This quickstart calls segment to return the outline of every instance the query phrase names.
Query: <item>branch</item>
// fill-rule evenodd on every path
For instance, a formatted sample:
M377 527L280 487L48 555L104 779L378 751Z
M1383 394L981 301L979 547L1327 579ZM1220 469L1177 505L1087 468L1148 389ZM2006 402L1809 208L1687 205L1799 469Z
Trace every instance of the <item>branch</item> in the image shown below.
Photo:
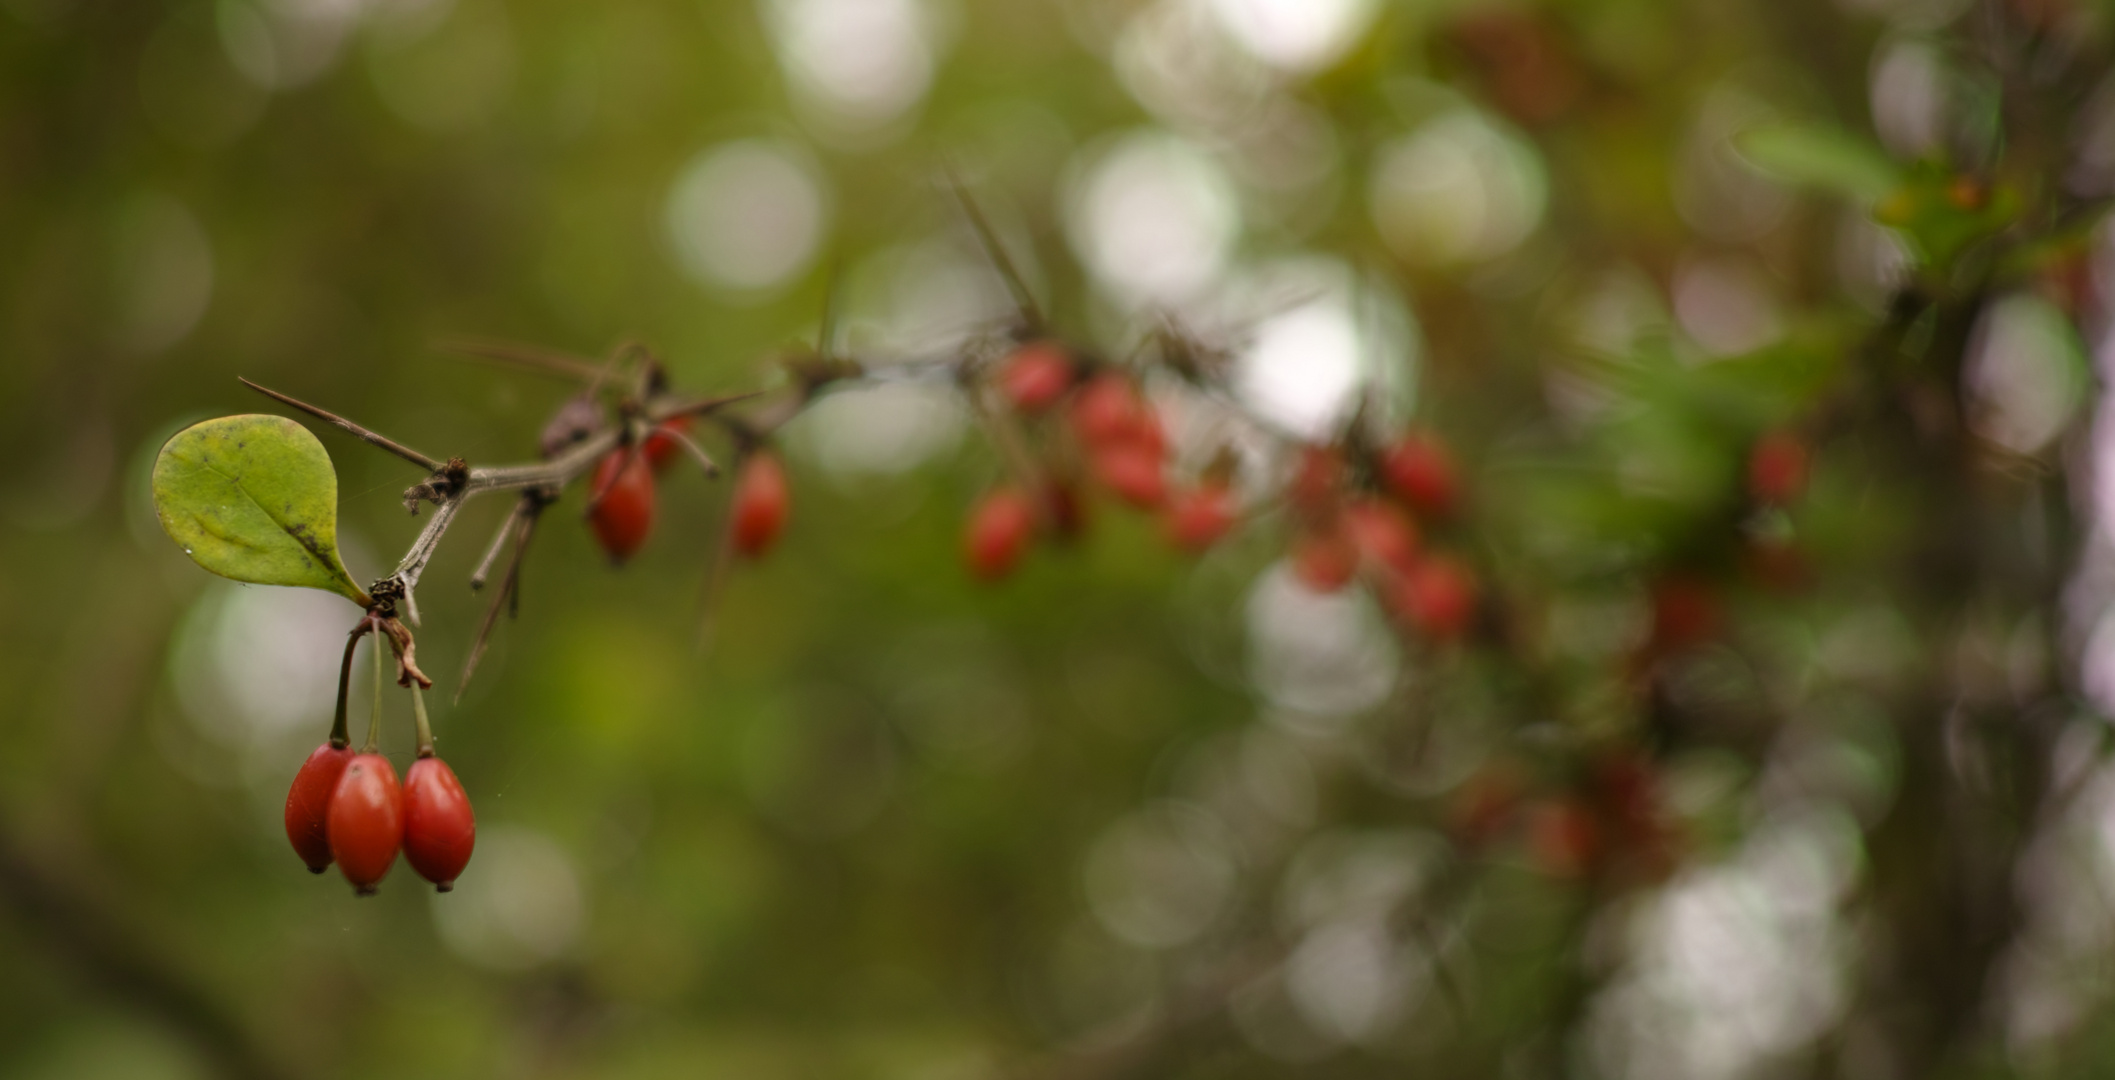
M238 376L239 381L250 388L291 407L298 409L335 425L362 439L399 456L431 472L440 470L444 463L370 430L336 414L270 389Z

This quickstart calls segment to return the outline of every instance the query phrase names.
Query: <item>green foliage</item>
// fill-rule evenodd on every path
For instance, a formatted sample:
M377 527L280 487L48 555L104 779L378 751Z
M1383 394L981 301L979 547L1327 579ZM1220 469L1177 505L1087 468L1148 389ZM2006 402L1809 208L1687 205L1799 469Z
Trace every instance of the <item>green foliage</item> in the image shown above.
M335 592L365 607L371 600L345 570L337 548L337 478L329 456L315 436L297 422L275 415L247 414L206 421L182 430L161 448L151 475L155 506L162 527L198 565L218 575L255 584L302 586Z

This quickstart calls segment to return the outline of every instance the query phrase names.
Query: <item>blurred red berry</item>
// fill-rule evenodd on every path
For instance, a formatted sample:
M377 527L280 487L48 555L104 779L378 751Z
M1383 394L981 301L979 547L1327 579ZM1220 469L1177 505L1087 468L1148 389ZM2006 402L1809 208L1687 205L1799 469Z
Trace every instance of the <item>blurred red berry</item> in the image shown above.
M1463 783L1454 795L1449 815L1450 828L1459 842L1468 846L1482 845L1492 839L1518 812L1523 791L1519 776L1510 769L1494 766L1480 770Z
M1341 453L1332 446L1306 445L1301 448L1286 493L1287 499L1295 509L1311 515L1322 515L1333 507L1346 480L1346 471Z
M440 892L449 892L469 860L474 846L475 824L469 800L451 769L437 757L428 756L415 761L406 775L403 791L404 823L404 853L407 861L419 875L435 885Z
M1419 630L1437 639L1457 639L1468 631L1476 614L1477 587L1474 575L1466 566L1448 556L1431 556L1418 561L1402 579L1396 591L1398 611Z
M1035 531L1036 522L1034 509L1027 498L1011 488L998 488L987 494L972 511L965 533L965 558L971 572L979 580L996 581L1010 574L1027 549Z
M590 499L596 499L589 514L590 524L599 543L613 562L622 564L640 548L651 531L655 514L655 496L652 470L643 453L636 454L619 447L606 455L599 464L589 484Z
M1075 539L1084 531L1087 523L1086 505L1074 483L1063 479L1051 479L1044 485L1044 508L1053 533L1059 540L1068 541Z
M345 877L361 895L372 894L395 860L404 837L403 799L394 769L383 755L367 753L355 756L347 764L332 797L326 821L330 850Z
M1200 553L1215 544L1233 528L1239 519L1235 494L1226 485L1209 485L1179 493L1170 498L1166 518L1166 529L1171 542L1182 551Z
M311 871L320 874L331 864L332 858L327 832L327 819L331 798L346 766L355 756L350 747L335 747L326 742L311 753L298 772L290 788L285 808L285 829L294 849Z
M1356 575L1358 564L1358 552L1344 532L1333 527L1303 530L1295 539L1291 553L1293 571L1298 580L1309 588L1319 592L1335 592L1351 582Z
M1382 480L1390 490L1415 510L1435 516L1445 516L1453 511L1459 497L1459 477L1452 455L1436 437L1422 433L1409 433L1383 452L1378 463Z
M1720 604L1715 592L1708 583L1692 577L1676 575L1664 578L1655 584L1652 593L1653 628L1652 644L1662 651L1682 650L1699 644L1718 634L1722 619Z
M1158 427L1141 395L1128 377L1116 372L1104 372L1093 377L1077 395L1071 409L1072 425L1081 442L1091 451L1113 443L1142 438L1158 438Z
M695 420L688 415L671 418L662 422L647 436L642 445L642 450L654 471L664 470L683 450L676 436L687 435Z
M1167 498L1162 457L1154 448L1131 441L1121 441L1103 447L1093 452L1092 461L1096 477L1117 496L1134 507L1149 509L1158 507Z
M757 558L767 553L781 533L789 512L789 489L783 467L776 455L768 450L759 449L751 453L743 462L736 477L730 513L733 544L737 552L746 557Z
M1004 360L998 375L998 384L1002 393L1023 413L1040 413L1054 405L1070 387L1074 377L1074 369L1070 356L1062 345L1048 338L1024 343Z
M1749 493L1755 501L1766 505L1783 506L1796 501L1803 492L1807 483L1809 458L1805 444L1797 436L1787 432L1777 431L1762 436L1754 445L1749 456L1747 473Z
M1345 529L1363 557L1397 575L1408 574L1414 563L1418 545L1418 535L1415 525L1395 507L1372 499L1359 499L1344 508L1343 517Z

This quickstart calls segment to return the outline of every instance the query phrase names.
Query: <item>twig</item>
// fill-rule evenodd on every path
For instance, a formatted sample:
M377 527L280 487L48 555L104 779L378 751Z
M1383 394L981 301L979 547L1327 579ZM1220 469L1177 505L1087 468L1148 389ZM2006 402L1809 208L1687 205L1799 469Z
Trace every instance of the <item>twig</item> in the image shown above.
M473 591L481 590L500 553L516 530L520 521L529 511L531 499L525 495L512 509L493 538L472 574L469 583Z
M434 345L441 350L505 366L586 382L594 382L601 373L601 365L572 355L516 344L469 339L451 338L438 341Z
M431 472L440 470L444 463L370 430L343 417L238 376L239 381L252 389L291 407L298 409L335 425L362 439L391 452Z
M1031 331L1040 331L1045 325L1038 305L980 209L968 193L959 176L950 165L943 165L942 172L948 186L964 213L996 270L1012 295L1024 324Z

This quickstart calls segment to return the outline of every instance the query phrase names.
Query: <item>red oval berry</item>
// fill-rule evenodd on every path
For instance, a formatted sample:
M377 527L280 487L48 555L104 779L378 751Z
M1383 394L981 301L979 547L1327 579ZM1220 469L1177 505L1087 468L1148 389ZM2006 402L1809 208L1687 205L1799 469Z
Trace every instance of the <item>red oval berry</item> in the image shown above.
M331 798L327 828L330 850L345 877L362 896L372 894L395 860L404 836L404 812L402 795L393 766L380 754L359 754L349 761Z
M1103 447L1092 456L1096 477L1122 500L1143 510L1158 507L1167 497L1162 457L1156 449L1135 441L1122 441Z
M294 849L313 873L321 873L333 862L327 832L327 816L332 796L346 766L355 755L349 747L335 747L326 742L311 753L298 772L290 788L285 809L285 829Z
M774 454L764 449L751 454L740 468L731 508L733 543L738 553L751 558L760 557L770 549L782 530L789 511L789 491L783 467Z
M1419 561L1402 580L1398 588L1396 605L1403 616L1424 633L1440 639L1456 639L1468 630L1476 612L1476 584L1473 574L1462 564L1447 556L1433 556Z
M693 424L693 418L686 415L671 418L662 422L647 436L642 445L642 450L654 471L663 471L683 450L675 435L687 435Z
M1413 566L1418 545L1417 529L1396 507L1371 499L1362 499L1344 507L1343 518L1345 530L1363 557L1397 575L1407 574Z
M1040 413L1055 404L1071 386L1074 376L1071 358L1061 344L1045 339L1024 343L1005 360L998 377L998 384L1002 392L1018 410L1027 413Z
M1324 514L1333 506L1345 481L1345 468L1341 453L1333 447L1313 445L1302 447L1286 492L1288 500L1297 510L1314 515Z
M643 453L634 454L623 447L612 451L601 460L589 486L590 498L598 498L589 515L590 523L598 541L613 562L623 563L641 547L651 530L655 512L655 498L652 470Z
M1295 540L1291 554L1293 571L1298 580L1311 589L1320 592L1335 592L1351 582L1357 572L1358 554L1348 537L1339 529L1317 529L1302 532Z
M1656 583L1652 591L1652 644L1662 651L1679 651L1702 643L1718 633L1722 619L1719 601L1713 588L1702 580L1685 576L1670 576Z
M1158 423L1150 421L1150 412L1132 382L1126 376L1113 372L1105 372L1092 378L1077 396L1071 410L1072 425L1081 442L1093 449L1134 438L1149 438L1158 431ZM1152 434L1142 429L1150 422Z
M1760 438L1752 447L1748 462L1748 487L1752 498L1758 503L1781 506L1796 501L1805 489L1809 465L1808 452L1803 442L1788 432L1772 432Z
M1083 533L1087 523L1086 506L1075 485L1067 480L1052 479L1044 487L1044 504L1047 518L1057 538L1063 541L1073 540Z
M1010 573L1027 549L1035 529L1035 512L1028 499L1012 488L999 488L987 494L973 510L965 531L965 557L972 574L980 580L991 581L1001 579Z
M1187 552L1199 553L1209 548L1229 532L1238 521L1235 496L1227 486L1213 485L1177 494L1170 501L1166 517L1166 529L1172 544Z
M474 845L475 823L469 800L451 769L436 756L418 759L407 772L403 792L403 846L406 860L419 875L435 885L438 891L447 893L468 862Z
M1391 491L1417 511L1442 517L1452 512L1459 497L1458 473L1451 454L1443 444L1430 434L1410 433L1382 453L1378 464L1382 479Z

